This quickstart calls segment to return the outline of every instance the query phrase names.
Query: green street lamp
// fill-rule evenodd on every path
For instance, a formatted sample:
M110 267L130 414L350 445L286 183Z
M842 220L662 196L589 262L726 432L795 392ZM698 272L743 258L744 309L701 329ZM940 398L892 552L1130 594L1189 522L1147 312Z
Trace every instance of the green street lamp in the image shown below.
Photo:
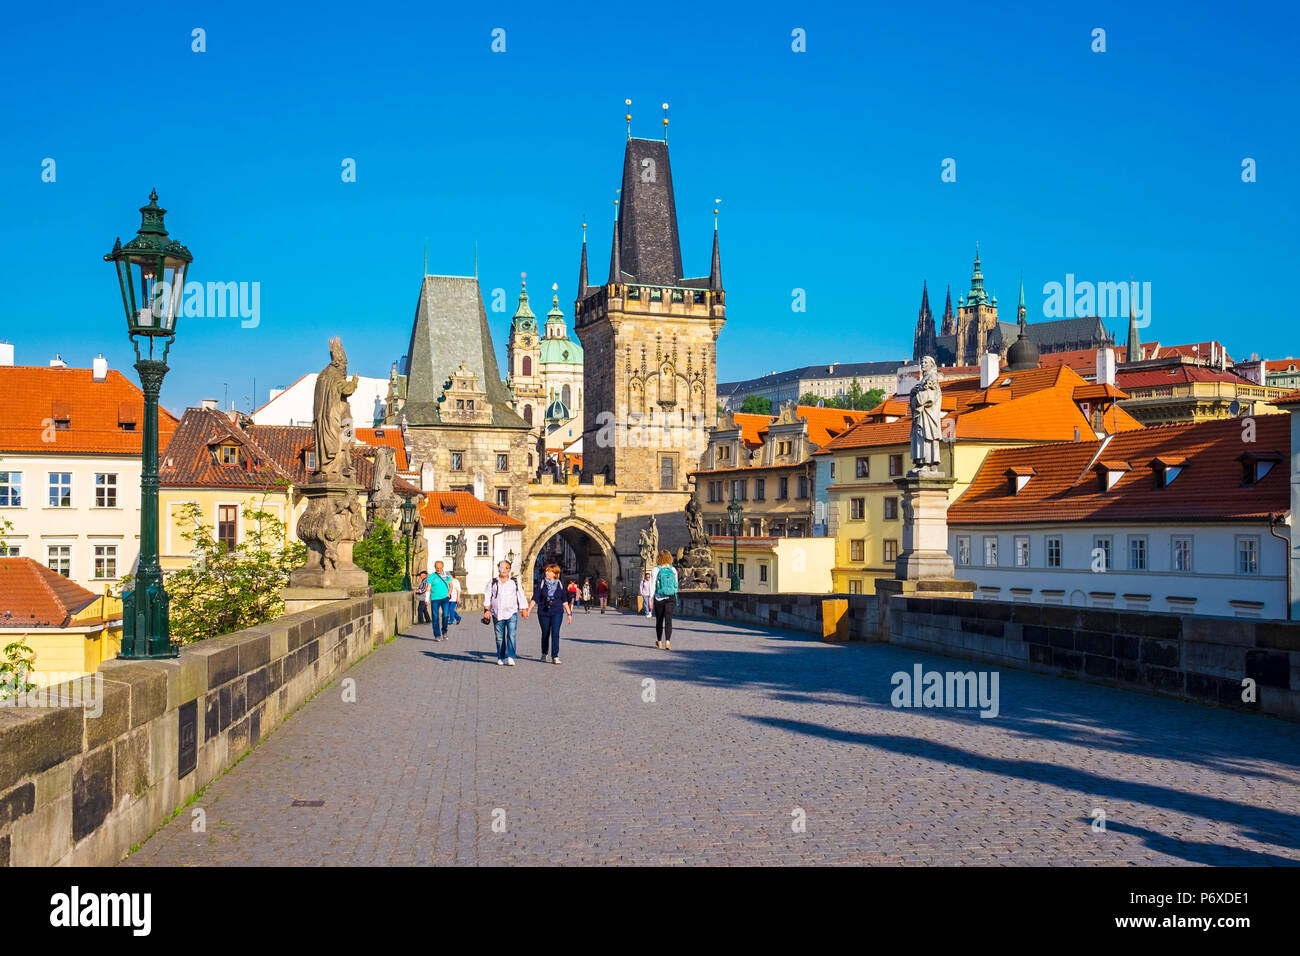
M406 495L401 506L401 529L405 541L406 569L402 585L403 590L408 591L412 589L412 583L410 574L411 568L412 544L412 533L414 529L417 507L413 496Z
M165 590L159 561L158 478L158 408L161 385L168 368L166 362L192 256L186 246L169 237L163 221L166 210L158 206L156 189L147 204L139 209L143 220L136 236L123 246L119 237L104 261L115 264L144 397L144 426L142 450L140 555L134 587L123 592L123 634L120 659L157 659L178 657L178 648L170 641L169 598ZM147 352L141 356L141 340L148 343ZM154 354L161 339L161 356Z
M728 515L728 522L733 538L733 563L730 590L737 592L741 590L738 556L737 540L742 526L743 510L737 498L734 497L727 509Z

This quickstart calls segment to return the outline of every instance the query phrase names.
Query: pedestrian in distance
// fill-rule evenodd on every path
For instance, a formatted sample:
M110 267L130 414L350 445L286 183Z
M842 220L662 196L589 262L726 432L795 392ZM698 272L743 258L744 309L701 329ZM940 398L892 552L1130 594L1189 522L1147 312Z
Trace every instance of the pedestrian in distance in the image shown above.
M584 580L581 596L584 613L590 613L590 608L592 600L592 594L590 580L589 578Z
M536 607L541 631L541 661L560 665L559 651L561 624L565 616L572 623L572 599L565 601L566 591L559 579L560 569L556 564L546 566L544 577L537 585L528 607L530 611ZM570 594L576 592L576 582L571 582Z
M656 646L671 651L671 641L672 621L678 587L678 578L676 568L672 566L672 554L666 550L660 550L658 557L659 565L655 573L654 584L654 610L656 625Z
M639 592L641 599L641 607L645 617L651 619L654 615L654 587L653 572L647 568L639 585Z
M436 561L434 567L434 574L428 577L433 636L434 641L445 641L447 637L447 612L451 576L444 572L444 562Z
M568 585L567 589L569 597L569 603L571 607L576 607L580 606L581 598L581 594L576 579L571 579Z
M529 614L529 608L517 579L511 573L511 562L503 560L498 562L497 575L488 583L483 596L484 611L481 623L494 625L498 666L515 666L517 627L520 614L526 619Z
M597 586L597 593L600 604L600 613L604 614L607 606L609 592L609 587L605 579L601 578Z
M417 624L430 623L429 596L429 587L427 579L427 572L420 572L418 579L418 584L415 590L418 614Z
M462 588L459 579L453 575L449 584L448 607L448 624L458 624L462 623L462 619L458 612L457 607L461 597Z

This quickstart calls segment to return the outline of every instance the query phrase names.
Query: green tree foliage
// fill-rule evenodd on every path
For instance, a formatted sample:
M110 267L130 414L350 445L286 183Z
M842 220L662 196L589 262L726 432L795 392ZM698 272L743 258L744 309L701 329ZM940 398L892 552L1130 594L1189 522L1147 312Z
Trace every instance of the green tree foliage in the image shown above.
M23 694L36 689L36 685L27 680L27 675L35 669L35 657L33 649L20 640L6 645L0 655L0 701L8 699L16 694Z
M400 592L404 576L406 556L404 544L398 542L393 527L381 519L377 519L368 535L355 545L353 551L353 562L367 572L370 584L376 593Z
M820 402L827 408L831 408L866 411L876 407L884 398L883 389L875 388L865 392L855 377L851 382L849 391L843 395L823 398L809 391L799 398L799 404L815 406Z
M230 549L214 538L213 529L204 524L200 505L190 502L179 510L189 530L181 533L191 543L195 561L190 567L168 574L165 585L170 598L171 639L184 644L249 628L281 616L284 608L280 593L288 584L289 574L306 561L306 546L299 542L285 546L285 524L274 514L261 508L246 507L242 513L248 523L244 539ZM130 587L127 578L122 586Z
M743 413L766 415L772 415L772 404L770 398L750 394L746 396L743 401L740 410Z

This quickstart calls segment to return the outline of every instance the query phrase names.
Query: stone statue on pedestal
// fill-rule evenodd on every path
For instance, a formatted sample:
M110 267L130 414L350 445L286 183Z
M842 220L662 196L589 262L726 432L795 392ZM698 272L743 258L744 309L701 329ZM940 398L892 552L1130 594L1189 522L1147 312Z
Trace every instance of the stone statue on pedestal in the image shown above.
M685 508L689 543L679 554L677 563L680 588L684 590L712 590L717 588L717 575L712 556L710 541L705 528L702 510L699 503L697 490L693 487Z
M401 503L393 488L393 483L396 476L395 450L389 446L379 446L375 451L369 494L369 501L374 518L383 520L396 529L400 526Z
M921 361L921 379L912 389L909 396L909 403L912 416L911 441L911 454L914 466L909 475L941 477L940 465L941 419L941 393L936 363L934 357L926 356Z
M429 550L422 521L417 517L414 527L411 532L412 537L411 552L411 578L413 582L417 580L419 573L429 571Z
M466 560L467 550L467 537L463 527L459 532L454 546L452 574L463 577L467 572Z
M356 391L359 381L356 375L349 381L347 377L347 358L339 337L334 337L328 342L332 360L319 374L315 385L313 413L313 433L317 456L317 468L309 478L313 482L351 479L353 474L350 447L353 441L352 421L348 397Z

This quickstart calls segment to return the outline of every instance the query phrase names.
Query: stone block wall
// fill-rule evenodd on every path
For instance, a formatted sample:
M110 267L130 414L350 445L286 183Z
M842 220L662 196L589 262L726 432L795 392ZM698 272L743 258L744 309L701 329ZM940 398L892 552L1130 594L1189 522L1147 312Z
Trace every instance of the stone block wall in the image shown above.
M676 616L683 618L705 619L807 632L820 638L823 632L822 619L822 601L832 599L846 600L848 604L849 636L851 640L877 640L877 604L875 595L849 594L748 594L725 591L679 592Z
M103 691L100 706L0 707L0 865L112 865L145 839L193 794L216 778L310 697L387 638L411 623L411 594L395 593L333 603L182 648L179 659L156 661L108 661L101 668ZM179 777L180 711L192 704L196 712L194 769Z
M890 642L945 655L1063 676L1197 702L1300 720L1300 623L1212 617L1182 617L1171 614L971 600L892 597ZM1243 679L1254 680L1255 701L1243 701Z

